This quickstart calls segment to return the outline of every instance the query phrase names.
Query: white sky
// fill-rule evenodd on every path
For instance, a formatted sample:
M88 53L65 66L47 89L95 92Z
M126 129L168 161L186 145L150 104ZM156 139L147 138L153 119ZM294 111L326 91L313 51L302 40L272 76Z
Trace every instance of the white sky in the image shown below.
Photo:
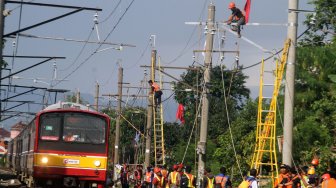
M198 0L135 0L130 8L106 41L116 43L133 44L137 47L124 47L123 51L107 50L94 54L84 65L78 66L97 49L98 45L94 44L87 44L83 52L79 57L78 61L74 62L84 44L82 43L27 38L23 37L19 38L17 55L65 56L65 60L56 60L58 69L57 79L63 78L79 66L80 67L66 80L55 87L74 91L78 89L83 93L88 93L94 95L96 81L101 84L100 94L117 93L118 60L124 68L124 82L128 82L132 85L139 85L144 76L144 71L138 65L149 65L151 46L146 49L151 35L156 35L156 47L163 66L180 55L184 54L168 66L188 66L192 64L193 50L203 48L204 40L199 41L200 36L204 36L204 27L186 25L185 22L192 21L205 21L207 16L207 8L210 1ZM53 22L22 32L28 34L50 37L59 37L83 40L87 39L94 23L93 18L94 12L85 10ZM288 10L288 0L252 0L250 22L267 23L287 23ZM282 26L245 26L243 30L242 35L267 49L281 49L287 34L287 28ZM236 50L235 42L239 45L240 53L240 64L246 66L251 65L270 55L249 44L227 32L226 37L225 50ZM22 11L21 28L25 27L70 11L70 9L44 7L24 5ZM83 0L79 1L71 0L53 0L52 4L63 4L76 6L97 7L102 8L103 12L98 12L100 22L108 17L120 0ZM98 24L100 40L104 40L114 27L132 0L122 0L115 12L106 22ZM17 75L26 78L45 78L44 82L49 82L52 78L54 60ZM256 92L259 84L259 66L243 71L249 78L246 86L251 88L253 97L257 96ZM216 21L222 21L227 19L231 12L227 7L230 1L226 0L212 1L216 6ZM19 26L19 18L20 8L16 8L5 20L5 34L17 30ZM5 58L13 72L15 72L40 61L40 60ZM45 83L34 84L31 80L15 79L12 84L46 87ZM7 38L3 55L13 55L12 39ZM230 70L234 64L234 56L230 55L225 58L224 62ZM302 23L305 18L305 13L299 13L299 35L305 28ZM298 8L312 10L312 6L307 4L308 0L301 0ZM218 49L218 42L223 33L216 33L214 49ZM236 0L236 4L242 10L246 0ZM170 74L178 76L183 72L174 70L166 70ZM95 29L91 36L89 41L97 41L97 34ZM6 4L6 9L12 9L18 6L17 4ZM218 65L217 56L214 56L213 64ZM183 51L188 41L191 37L187 50ZM52 3L45 0L32 2ZM111 46L103 45L100 50ZM175 114L170 114L168 119L173 118ZM130 94L135 94L137 90L132 90ZM165 81L172 80L165 76ZM202 63L202 55L198 61ZM193 35L194 27L197 27ZM4 71L3 75L9 74Z

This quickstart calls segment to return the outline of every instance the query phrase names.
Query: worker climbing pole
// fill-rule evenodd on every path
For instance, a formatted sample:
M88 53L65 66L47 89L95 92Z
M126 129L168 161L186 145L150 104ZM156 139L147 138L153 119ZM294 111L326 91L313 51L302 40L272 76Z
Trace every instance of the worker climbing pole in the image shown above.
M264 61L262 61L260 77L260 86L259 95L258 114L257 123L256 138L256 143L252 162L250 167L257 169L260 179L267 179L272 178L272 185L278 176L278 171L276 149L275 145L276 137L276 121L277 99L279 92L287 59L288 51L290 44L290 39L287 39L284 46L283 53L281 58L280 63L276 62L276 72L270 71L275 74L274 84L264 84L264 73L266 72L264 69ZM263 96L263 86L269 86L274 87L273 93L272 97L267 97ZM264 166L268 166L270 170L270 174L263 174L262 170ZM267 110L265 104L270 104Z
M159 83L153 83L152 88L154 92L153 104L153 112L154 132L154 152L155 166L160 165L164 165L165 163L165 156L164 137L164 132L163 121L164 123L163 116L163 111L161 99L162 91L161 92L162 84L162 75L160 71L159 72ZM161 70L160 61L159 59L159 70ZM155 67L152 67L152 70L155 71Z

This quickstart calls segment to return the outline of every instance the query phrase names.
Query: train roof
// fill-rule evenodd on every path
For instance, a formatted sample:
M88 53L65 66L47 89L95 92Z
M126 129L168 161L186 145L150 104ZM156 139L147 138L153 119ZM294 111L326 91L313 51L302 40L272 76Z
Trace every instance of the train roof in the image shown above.
M54 110L63 109L72 109L83 110L88 111L97 112L97 111L89 106L84 105L76 103L68 102L63 102L61 101L55 104L51 104L53 105L48 106L41 111L45 111Z

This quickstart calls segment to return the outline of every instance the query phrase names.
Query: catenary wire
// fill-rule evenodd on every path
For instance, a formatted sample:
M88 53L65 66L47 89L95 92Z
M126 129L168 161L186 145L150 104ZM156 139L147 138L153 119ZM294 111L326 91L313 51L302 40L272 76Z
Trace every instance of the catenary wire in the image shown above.
M110 14L107 16L109 17L107 17L100 22L98 23L103 23L107 21L115 12L119 6L121 2L121 0L119 0L117 4Z
M69 77L75 72L92 57L97 53L99 49L103 44L100 44L93 53L92 53L83 61L72 71L62 79L55 83L54 86L58 85L59 83L63 81ZM128 11L130 7L131 7L135 0L132 0L131 2L125 10L124 12L119 19L112 29L105 38L103 42L105 42L114 31L121 21L125 15Z

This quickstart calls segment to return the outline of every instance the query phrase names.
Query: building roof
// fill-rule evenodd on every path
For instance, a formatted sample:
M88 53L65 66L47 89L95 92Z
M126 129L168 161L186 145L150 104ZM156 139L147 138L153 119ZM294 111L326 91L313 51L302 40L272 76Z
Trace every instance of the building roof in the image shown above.
M10 130L16 130L20 131L27 125L21 122L23 121L21 121L12 126Z
M3 128L0 128L0 137L2 138L6 138L10 137L10 132Z

